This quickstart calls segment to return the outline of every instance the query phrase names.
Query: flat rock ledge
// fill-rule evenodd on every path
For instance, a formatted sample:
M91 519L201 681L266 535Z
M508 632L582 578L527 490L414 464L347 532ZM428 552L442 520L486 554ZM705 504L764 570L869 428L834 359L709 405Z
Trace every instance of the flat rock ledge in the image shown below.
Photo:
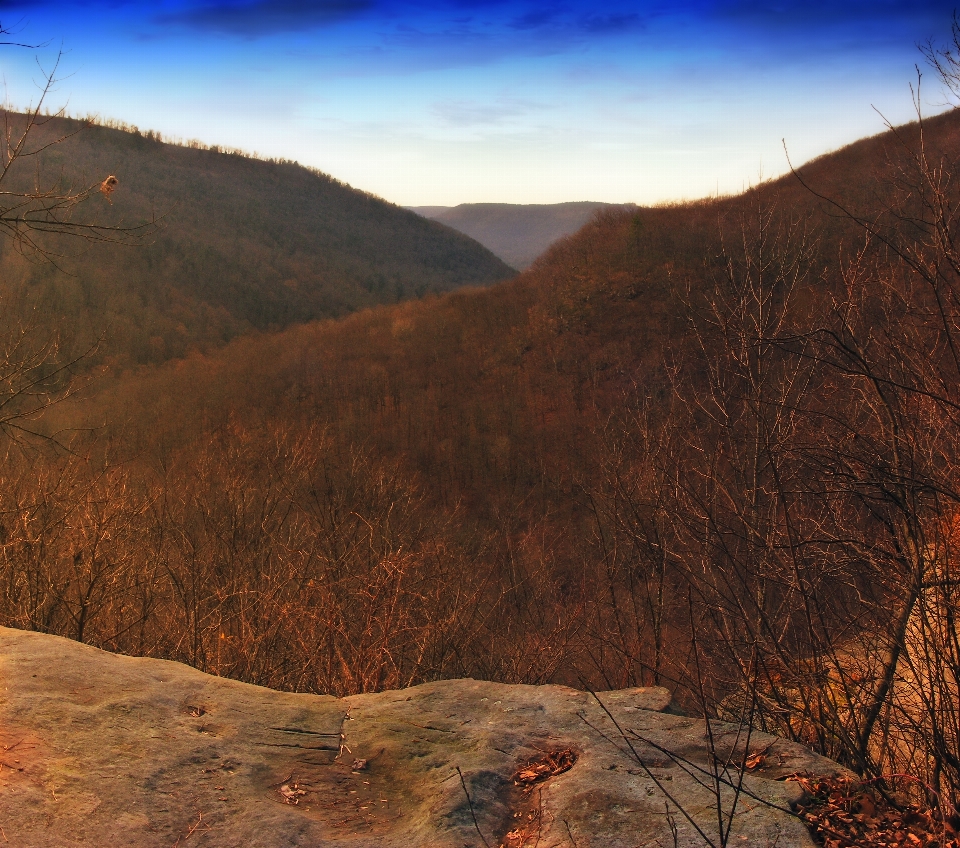
M157 846L191 848L286 848L290 846L462 847L467 846L622 848L718 845L717 800L706 776L709 750L703 721L672 713L670 694L660 687L598 693L610 716L590 694L560 686L506 685L465 679L431 683L404 690L342 698L284 693L208 675L174 662L114 655L62 638L0 627L0 845L15 848ZM745 776L728 845L787 847L814 845L802 823L789 812L801 795L796 783L781 779L791 773L836 774L839 767L800 746L763 734L752 734L749 747L762 763ZM743 743L743 735L735 725L713 725L718 751ZM724 789L720 806L729 810L733 792Z

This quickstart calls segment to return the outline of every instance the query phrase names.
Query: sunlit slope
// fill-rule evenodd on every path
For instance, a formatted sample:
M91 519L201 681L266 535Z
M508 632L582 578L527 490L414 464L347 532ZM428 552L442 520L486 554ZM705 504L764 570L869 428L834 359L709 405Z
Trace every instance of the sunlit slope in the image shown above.
M104 338L112 356L121 362L143 363L181 356L195 346L211 347L249 329L275 329L320 318L341 316L359 308L450 290L463 285L483 285L507 278L514 272L480 245L461 234L294 163L278 163L163 143L149 136L97 126L83 130L25 165L12 181L33 180L32 164L41 165L41 183L52 183L62 173L67 184L90 184L111 173L120 180L111 204L97 196L81 214L132 225L159 215L162 224L146 245L136 247L68 245L69 255L59 262L68 275L52 267L26 262L5 245L0 266L8 286L22 282L44 309ZM78 128L77 122L52 118L30 138L33 147Z

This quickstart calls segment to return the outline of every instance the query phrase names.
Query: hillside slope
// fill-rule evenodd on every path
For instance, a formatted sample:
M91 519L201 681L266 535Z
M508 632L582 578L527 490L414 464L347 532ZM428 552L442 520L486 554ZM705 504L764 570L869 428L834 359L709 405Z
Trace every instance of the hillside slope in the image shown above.
M524 270L554 242L579 230L599 210L628 207L596 202L569 202L556 204L510 204L488 203L463 204L453 207L426 206L410 208L424 217L436 220L477 240L512 267Z
M666 207L605 210L577 233L556 243L532 269L501 285L364 311L340 321L312 323L281 333L240 339L216 355L176 363L129 380L102 384L101 409L85 425L163 420L190 439L199 421L225 421L241 409L268 419L293 420L307 410L310 421L323 421L348 442L361 443L383 456L400 457L432 487L441 501L491 505L520 485L536 485L547 471L565 477L585 473L591 464L592 431L627 402L664 390L666 359L688 360L692 311L723 269L725 245L736 254L738 239L754 236L759 217L775 239L793 228L810 232L812 276L824 290L837 282L832 269L842 252L857 246L861 231L831 205L788 176L737 196ZM878 209L897 143L890 133L863 140L804 166L797 172L814 188L857 211ZM929 153L960 151L960 110L926 122ZM203 386L190 406L166 410L164 397L178 396L182 385Z
M0 264L7 296L13 288L50 316L63 315L89 336L103 336L112 357L127 363L155 362L183 355L192 348L213 346L249 329L273 329L320 318L341 316L362 307L506 279L514 272L483 247L461 234L294 163L261 161L220 152L162 143L154 137L95 125L44 151L38 159L23 159L20 171L6 176L5 189L28 186L38 161L43 184L55 182L62 172L66 183L91 184L112 173L120 180L111 205L97 195L81 214L113 222L137 223L159 215L160 225L148 244L135 247L66 245L68 255L59 262L67 274L25 260L6 244L0 253ZM81 126L73 120L50 119L30 137L34 149ZM22 116L10 115L13 125L22 124Z

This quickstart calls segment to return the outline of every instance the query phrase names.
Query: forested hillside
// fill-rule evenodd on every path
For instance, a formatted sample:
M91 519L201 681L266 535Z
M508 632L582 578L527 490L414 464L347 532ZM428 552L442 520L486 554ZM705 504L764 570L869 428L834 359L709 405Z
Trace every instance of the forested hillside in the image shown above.
M960 182L960 111L869 138L738 196L667 207L603 212L515 279L233 340L225 347L138 371L108 374L36 422L73 452L11 446L3 468L2 623L64 634L115 650L181 659L206 670L272 686L311 691L360 692L452 676L607 687L663 683L690 709L749 722L813 746L869 777L910 772L945 796L960 793L958 682L956 544L960 489Z
M855 216L875 220L900 190L891 182L902 168L904 149L892 132L862 141L802 166L797 173L733 197L635 210L613 208L596 216L579 233L556 244L533 269L504 284L480 290L470 289L403 305L366 310L341 321L315 323L278 334L238 340L217 355L193 358L105 386L98 403L129 403L141 385L145 403L162 403L164 381L196 383L206 376L220 388L201 393L194 403L205 419L232 417L240 409L285 417L289 399L336 427L357 426L354 438L388 453L422 442L424 451L442 451L443 438L473 439L486 432L519 447L508 452L523 464L542 464L534 458L543 453L567 464L584 453L581 428L667 387L676 367L702 367L691 347L702 345L695 316L710 303L716 281L734 260L744 262L748 239L761 239L770 252L788 242L808 264L806 298L830 296L841 283L840 264L862 248L865 235ZM952 112L925 123L927 154L948 157L960 150L960 113ZM544 426L568 434L578 447L556 446L543 434ZM475 478L479 497L500 490L491 480ZM897 130L904 143L917 142L916 126ZM451 462L468 463L476 450L455 450ZM448 410L437 422L412 420L409 416L431 416L431 410ZM383 435L394 426L403 426L405 437ZM351 411L328 407L327 403L346 404Z
M136 247L109 244L78 250L77 244L53 243L66 254L53 266L22 256L10 243L0 246L0 273L7 310L17 302L53 326L60 316L67 316L79 350L91 339L103 337L98 357L118 365L155 363L182 356L192 349L211 349L246 331L275 329L324 317L336 317L378 303L390 303L469 285L488 284L512 276L512 270L468 237L292 162L268 162L210 149L164 143L155 136L50 117L30 133L29 149L38 149L63 136L35 158L22 157L5 177L6 190L23 190L35 184L86 185L112 174L120 181L110 200L97 196L79 213L129 225L157 220L158 226ZM14 134L26 119L8 115Z
M620 207L615 204L595 202L570 202L554 204L514 204L482 203L462 204L455 207L427 206L410 208L420 215L443 223L477 240L512 267L524 270L554 242L579 230L598 211Z

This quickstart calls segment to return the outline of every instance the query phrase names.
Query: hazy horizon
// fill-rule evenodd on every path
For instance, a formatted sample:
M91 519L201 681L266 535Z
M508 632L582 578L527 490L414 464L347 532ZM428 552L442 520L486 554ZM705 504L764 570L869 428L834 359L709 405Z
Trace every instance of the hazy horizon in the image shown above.
M582 201L645 204L731 193L786 170L783 140L797 163L884 129L882 115L896 125L914 117L909 88L923 59L916 45L949 38L952 4L850 3L786 2L776 5L728 0L673 5L650 2L614 2L599 10L582 0L559 5L509 0L457 0L400 4L388 0L164 1L146 8L138 3L96 1L81 8L65 2L6 2L1 19L10 41L47 45L35 50L6 45L0 50L9 104L23 108L36 99L40 65L49 69L62 45L61 82L49 102L76 115L96 114L174 136L297 160L402 206L453 206L468 203L545 204ZM949 105L942 90L921 87L923 110L932 115Z

